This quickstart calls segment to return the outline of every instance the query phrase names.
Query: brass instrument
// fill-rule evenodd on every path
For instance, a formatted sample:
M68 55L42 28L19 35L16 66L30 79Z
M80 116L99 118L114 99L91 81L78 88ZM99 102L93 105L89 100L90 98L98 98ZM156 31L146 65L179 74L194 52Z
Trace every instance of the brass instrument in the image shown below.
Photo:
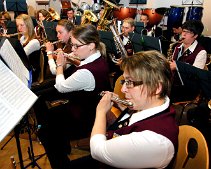
M121 99L118 97L112 96L111 100L116 103L119 103L123 105L128 107L132 107L133 105L133 103L129 101L122 99ZM103 91L98 95L103 96L105 95L105 92Z
M211 99L210 101L209 99L208 104L209 109L211 109Z
M206 65L207 66L211 64L211 54L207 54L207 58Z
M67 60L68 61L67 64L74 64L75 66L79 66L81 61L79 57L73 56L70 55L72 54L64 53L63 53ZM59 52L54 51L52 54L54 55L58 55Z
M37 24L36 35L37 37L41 43L42 44L44 44L47 40L47 34L45 30L45 28L42 21L37 21L38 25Z
M114 36L114 41L118 51L119 51L119 52L121 56L121 58L123 58L128 57L127 52L125 49L123 42L120 36L122 34L118 34L117 28L115 22L114 24L110 24L110 29L112 32ZM118 59L113 55L112 54L111 58L114 63L119 63L120 59Z
M106 3L107 3L107 5L104 10L102 16L99 21L98 26L97 24L98 30L102 30L105 31L109 30L109 26L108 25L113 21L109 21L108 18L111 17L114 7L115 8L120 10L120 7L119 7L112 3L106 0L102 0Z
M89 10L84 10L84 12L82 18L81 25L87 24L93 22L97 22L98 20L97 16L91 11Z
M64 41L61 40L56 41L52 42L52 46L53 45ZM45 47L45 44L44 44L40 46L42 47L41 48Z

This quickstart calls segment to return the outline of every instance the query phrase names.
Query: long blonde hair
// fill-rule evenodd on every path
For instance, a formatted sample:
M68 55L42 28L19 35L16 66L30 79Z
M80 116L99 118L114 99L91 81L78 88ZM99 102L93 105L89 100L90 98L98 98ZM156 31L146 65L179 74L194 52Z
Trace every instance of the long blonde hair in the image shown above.
M27 28L27 41L22 45L24 46L28 44L29 42L30 41L36 37L35 34L33 22L30 16L26 14L21 14L17 16L16 19L20 19L23 20L23 21ZM19 40L21 36L20 34L19 38Z

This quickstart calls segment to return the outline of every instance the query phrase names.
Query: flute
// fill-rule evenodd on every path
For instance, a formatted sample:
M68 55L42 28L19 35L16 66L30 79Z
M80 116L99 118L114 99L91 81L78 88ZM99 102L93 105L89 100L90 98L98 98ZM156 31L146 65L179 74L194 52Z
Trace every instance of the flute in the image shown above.
M53 45L64 41L60 40L57 40L59 41L55 41L51 43ZM41 48L46 46L45 45L44 43L42 46L41 44Z
M81 61L79 57L73 56L72 57L70 52L70 54L66 53L64 53L62 54L66 57L67 61L70 61L66 63L71 63L75 65L75 66L79 66ZM60 52L53 51L54 52L51 54L56 55Z
M121 99L118 97L112 96L111 100L116 103L119 103L128 107L132 107L133 105L133 103L129 101L122 99ZM103 91L98 95L103 96L105 95L105 92Z

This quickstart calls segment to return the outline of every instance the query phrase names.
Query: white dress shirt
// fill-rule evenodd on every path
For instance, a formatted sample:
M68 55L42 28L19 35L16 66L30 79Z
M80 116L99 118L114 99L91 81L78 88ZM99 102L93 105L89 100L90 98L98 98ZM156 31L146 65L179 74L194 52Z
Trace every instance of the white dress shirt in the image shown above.
M87 69L79 69L66 79L65 78L63 74L60 74L56 76L56 84L54 85L57 90L62 93L66 93L69 92L82 90L89 91L93 91L95 88L95 79L92 73ZM92 62L99 58L101 56L100 51L97 51L96 53L90 56L84 60L80 63L79 67L81 66Z
M40 49L40 43L37 39L33 39L30 41L29 42L24 48L24 50L27 56L28 56L35 51L41 50ZM26 40L24 36L23 35L20 39L20 43L23 45Z
M201 50L197 55L193 64L193 66L198 67L196 68L204 69L206 64L207 56L207 52L205 50ZM198 43L198 42L196 39L193 44L187 49L186 50L190 49L188 50L191 50L189 51L193 53ZM178 56L178 57L177 61L182 55L181 51ZM182 48L183 44L182 44L178 47L181 48Z
M97 134L91 137L90 141L90 145L91 153L92 157L97 160L112 166L119 168L162 168L166 167L174 156L174 147L172 142L166 137L149 130L147 130L140 132L135 132L125 135L120 136L106 141L106 136L102 134ZM132 114L129 124L129 126L136 122L154 115L168 108L170 101L167 96L163 105L145 110Z

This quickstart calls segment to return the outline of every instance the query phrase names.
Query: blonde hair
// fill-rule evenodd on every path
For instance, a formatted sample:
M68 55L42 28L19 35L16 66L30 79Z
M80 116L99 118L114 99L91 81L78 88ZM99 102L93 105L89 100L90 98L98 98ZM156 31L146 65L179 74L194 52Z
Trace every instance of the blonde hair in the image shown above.
M36 37L35 34L33 22L30 16L26 14L21 14L17 16L16 19L20 19L23 20L23 21L27 28L27 40L25 44L23 45L29 44L27 43ZM19 38L19 40L21 36L20 34Z

